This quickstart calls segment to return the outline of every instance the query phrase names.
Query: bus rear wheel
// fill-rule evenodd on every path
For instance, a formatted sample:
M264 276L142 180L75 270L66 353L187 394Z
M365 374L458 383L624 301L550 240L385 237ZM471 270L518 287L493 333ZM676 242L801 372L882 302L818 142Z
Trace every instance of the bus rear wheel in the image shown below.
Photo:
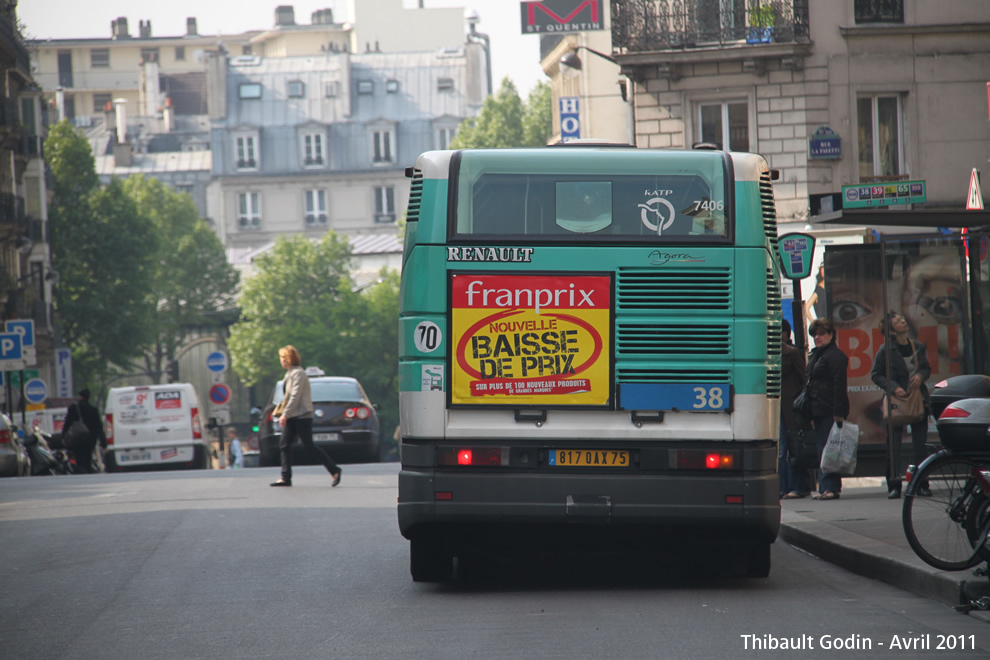
M768 543L761 543L749 549L746 556L745 576L752 578L765 578L769 576L771 565L771 545Z
M433 538L419 538L410 540L410 568L413 581L418 582L436 582L451 579L453 572L453 555L447 552Z

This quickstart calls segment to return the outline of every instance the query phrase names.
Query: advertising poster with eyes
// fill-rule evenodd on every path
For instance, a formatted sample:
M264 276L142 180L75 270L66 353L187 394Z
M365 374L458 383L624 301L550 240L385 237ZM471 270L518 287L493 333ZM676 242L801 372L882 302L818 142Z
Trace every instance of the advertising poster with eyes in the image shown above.
M931 374L923 385L930 391L936 382L952 376L970 373L972 366L967 364L972 339L969 320L968 296L964 282L965 256L961 242L940 240L937 245L916 241L887 241L884 245L886 251L885 270L880 245L834 246L825 251L823 278L828 317L835 324L837 345L849 358L847 380L850 409L849 419L861 427L860 444L882 447L887 435L881 409L882 392L872 381L871 372L875 357L884 340L881 322L890 311L902 315L909 325L908 336L925 344ZM929 417L929 433L933 440L937 435L935 420Z

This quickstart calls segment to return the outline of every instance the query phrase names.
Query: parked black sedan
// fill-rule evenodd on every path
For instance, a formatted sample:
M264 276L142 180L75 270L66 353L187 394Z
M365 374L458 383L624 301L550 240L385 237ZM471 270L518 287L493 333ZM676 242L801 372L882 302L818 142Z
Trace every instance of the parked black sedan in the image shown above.
M380 422L377 413L378 404L372 403L357 380L349 377L333 377L323 376L321 371L310 368L309 372L314 410L313 433L314 443L325 451L337 462L376 462L380 460L381 442ZM279 444L282 429L277 419L273 419L271 413L274 408L284 397L282 380L276 384L264 410L260 426L260 461L262 465L280 465ZM298 440L293 447L293 464L313 463L313 459Z

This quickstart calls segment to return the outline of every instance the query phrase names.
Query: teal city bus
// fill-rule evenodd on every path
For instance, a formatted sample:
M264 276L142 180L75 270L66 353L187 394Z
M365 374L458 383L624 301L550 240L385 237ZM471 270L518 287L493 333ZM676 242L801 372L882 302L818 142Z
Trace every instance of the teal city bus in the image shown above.
M781 322L776 219L770 169L760 155L709 150L659 150L583 145L524 149L437 151L423 153L406 173L412 180L403 256L399 345L401 456L398 507L399 531L410 541L411 573L416 582L452 578L455 566L514 556L573 549L669 549L694 543L741 559L739 572L766 577L779 525L777 458L780 382Z

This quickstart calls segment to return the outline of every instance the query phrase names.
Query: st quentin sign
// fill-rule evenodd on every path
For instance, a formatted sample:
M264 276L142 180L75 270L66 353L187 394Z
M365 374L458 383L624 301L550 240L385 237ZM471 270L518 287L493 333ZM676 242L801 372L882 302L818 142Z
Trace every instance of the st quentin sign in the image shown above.
M536 2L520 2L521 12L522 34L536 34L599 31L605 29L602 11L602 0L544 0Z

